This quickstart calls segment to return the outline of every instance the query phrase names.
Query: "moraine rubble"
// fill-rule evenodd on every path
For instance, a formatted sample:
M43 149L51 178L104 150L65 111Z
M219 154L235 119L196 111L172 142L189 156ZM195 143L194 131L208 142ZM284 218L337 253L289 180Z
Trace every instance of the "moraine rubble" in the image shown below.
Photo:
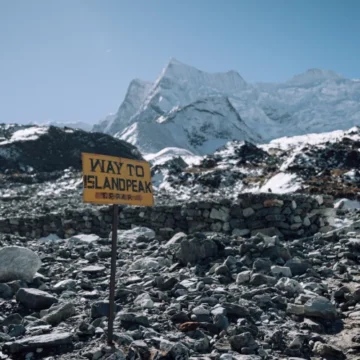
M156 206L152 208L120 207L119 216L116 287L115 343L113 347L106 345L111 246L111 207L90 205L82 204L80 165L69 158L62 167L46 169L32 160L32 169L22 163L23 156L15 163L7 156L0 178L0 359L129 360L321 360L360 359L360 210L349 208L349 202L338 198L357 199L358 178L355 167L358 154L358 129L351 129L335 141L333 135L305 143L295 139L269 145L258 146L248 143L232 143L190 167L181 159L152 164L154 180L163 178L156 195ZM33 148L27 142L35 142L36 153L41 152L41 144L49 144L46 137L61 134L52 138L52 142L84 133L37 130L21 132L28 140L14 138L13 134L25 129L21 127L3 131L2 156L10 154L7 149ZM112 138L96 133L90 143L94 150L113 145ZM288 174L287 191L278 187L269 190L269 181L279 185L279 174ZM118 149L139 158L135 149L118 142ZM87 144L83 141L76 149L81 152ZM320 180L314 185L314 177Z
M115 347L106 346L109 276L111 251L109 237L101 238L95 235L78 235L65 240L49 238L39 241L12 235L1 235L0 259L9 246L20 254L13 257L14 267L22 258L23 274L17 273L18 278L2 283L0 289L0 333L1 359L190 359L237 359L241 360L272 359L357 359L360 347L358 328L360 324L360 222L348 227L309 237L287 240L261 234L247 238L215 232L178 233L166 242L151 229L140 227L118 231L116 311L115 324ZM41 260L41 266L31 260L25 267L23 246L31 250ZM26 276L38 270L31 282ZM0 274L8 271L0 265Z

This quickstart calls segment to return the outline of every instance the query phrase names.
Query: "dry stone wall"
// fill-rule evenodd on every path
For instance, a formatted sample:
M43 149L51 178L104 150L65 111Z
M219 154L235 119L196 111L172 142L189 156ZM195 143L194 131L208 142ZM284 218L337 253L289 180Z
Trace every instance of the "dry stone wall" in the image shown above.
M333 201L331 197L312 197L304 195L279 195L268 193L270 194L241 194L235 202L226 199L197 201L165 205L158 205L151 208L137 207L122 207L119 211L119 229L130 229L133 225L151 227L166 240L179 230L189 233L201 231L214 231L243 236L252 235L260 232L270 235L278 235L287 238L293 238L312 235L317 232L323 232L331 230L327 213L329 208L333 208ZM94 206L75 210L65 210L60 213L50 213L39 217L5 218L0 219L0 232L17 234L24 237L37 238L54 233L61 237L68 237L80 233L93 233L107 238L111 229L112 219L112 213L111 208L107 206L102 207Z

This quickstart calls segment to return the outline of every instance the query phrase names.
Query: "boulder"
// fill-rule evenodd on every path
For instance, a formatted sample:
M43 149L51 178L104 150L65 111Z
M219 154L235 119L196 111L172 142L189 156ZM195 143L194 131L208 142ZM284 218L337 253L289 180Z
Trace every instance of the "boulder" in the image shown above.
M46 309L50 308L53 304L58 302L57 298L47 292L36 289L28 288L21 288L16 295L16 300L28 309L39 310Z
M237 335L231 336L229 340L232 349L236 351L241 352L242 349L246 347L249 348L256 348L258 347L251 333L249 332L244 332L244 333Z
M105 300L104 301L100 301L94 302L91 306L91 317L93 318L108 317L109 313L109 309L110 309L109 305L109 301ZM121 310L121 306L117 304L115 304L115 312L117 312Z
M13 296L13 291L10 286L6 285L8 284L0 283L0 299L6 299L4 300L11 299Z
M150 309L154 307L154 303L149 294L147 293L142 293L144 294L140 294L134 301L134 305L138 305L145 309Z
M239 273L236 278L236 283L240 285L240 284L244 284L249 282L250 281L251 271L247 270L246 270Z
M304 315L308 317L315 317L322 318L328 320L333 320L337 318L337 312L335 307L329 300L324 297L320 296L309 299L304 305Z
M17 340L13 342L8 342L3 345L3 351L6 353L13 354L25 352L35 351L40 348L44 349L48 349L50 348L55 350L56 348L66 346L72 345L73 338L73 334L68 332L66 333L55 333L43 335L36 336L26 337L20 340Z
M288 267L286 267L274 265L274 266L271 267L271 273L276 276L281 276L290 278L292 277L292 273L290 268Z
M288 260L285 265L286 267L290 268L291 272L293 276L302 275L308 270L309 266L309 264L304 260L295 257L295 258Z
M22 247L14 246L4 247L5 248L0 249L0 282L6 282L14 280L23 280L29 283L32 281L37 271L41 266L41 261L38 255L29 249Z
M203 237L195 237L190 239L187 238L182 240L180 244L180 248L178 250L175 254L176 257L182 264L187 265L189 262L192 266L203 260L211 258L216 256L218 252L218 248L216 244L213 240Z
M54 326L58 325L61 322L74 315L75 315L76 311L75 307L73 303L66 303L61 305L50 309L49 313L41 319Z
M342 350L332 345L322 343L318 341L314 345L313 351L315 355L321 356L322 357L327 360L339 360L346 359L346 355L344 354Z
M304 292L304 290L300 283L293 279L291 279L283 277L284 278L279 279L279 281L275 285L277 289L284 291L290 295L293 296Z

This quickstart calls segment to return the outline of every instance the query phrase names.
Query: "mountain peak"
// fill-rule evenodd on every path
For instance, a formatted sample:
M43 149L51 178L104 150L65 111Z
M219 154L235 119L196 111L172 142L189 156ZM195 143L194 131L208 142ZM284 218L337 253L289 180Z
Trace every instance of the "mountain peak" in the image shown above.
M316 68L313 68L309 69L303 73L296 75L288 81L287 82L288 84L297 85L303 85L312 83L317 82L323 82L329 80L337 80L342 78L342 76L335 72L331 70L328 70Z

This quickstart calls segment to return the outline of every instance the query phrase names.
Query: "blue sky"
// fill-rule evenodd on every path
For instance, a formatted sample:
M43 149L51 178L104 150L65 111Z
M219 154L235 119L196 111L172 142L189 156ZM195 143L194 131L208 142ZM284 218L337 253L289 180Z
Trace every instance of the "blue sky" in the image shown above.
M315 67L334 70L349 78L360 78L360 1L356 0L123 0L1 0L0 5L0 122L84 121L93 123L111 112L115 112L123 99L129 82L134 78L154 81L168 60L172 57L206 71L221 71L236 70L249 82L265 81L270 82L284 81L296 74Z

